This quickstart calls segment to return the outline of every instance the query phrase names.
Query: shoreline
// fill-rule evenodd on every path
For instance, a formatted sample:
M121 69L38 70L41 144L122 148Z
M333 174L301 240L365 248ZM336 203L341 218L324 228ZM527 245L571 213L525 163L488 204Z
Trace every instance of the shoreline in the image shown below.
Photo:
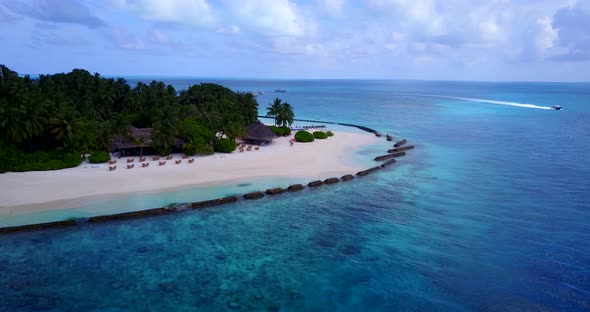
M0 234L8 234L29 231L78 226L87 224L107 222L148 217L187 211L234 203L241 200L255 200L268 196L272 197L286 192L291 193L347 181L366 176L396 163L395 157L404 156L405 152L388 158L388 160L376 166L356 172L344 174L340 177L332 177L321 180L314 180L304 185L298 183L292 184L285 188L274 185L269 187L264 192L260 191L260 186L256 185L257 190L244 193L237 192L233 195L227 195L223 197L210 198L200 201L189 201L178 203L170 203L159 208L143 209L131 209L108 214L106 210L102 213L85 216L63 217L42 222L20 222L16 224L5 226L0 226ZM39 210L18 213L17 216L24 217ZM231 179L235 183L257 177L247 177L242 179ZM74 212L75 208L62 208L58 211ZM372 144L357 145L357 152L361 146L377 145L375 140ZM189 185L184 187L190 189L198 189L198 185ZM394 148L406 143L405 139L395 144ZM265 175L264 178L286 178L282 176L273 176ZM219 186L226 186L228 180L219 181ZM164 189L158 189L160 194L171 191ZM175 190L181 190L184 186L175 186ZM213 187L210 180L205 187ZM413 145L402 148L407 149L414 149ZM76 200L87 200L89 197L83 197ZM367 131L373 133L378 138L377 131ZM253 186L253 183L245 183L245 186ZM309 178L302 174L299 179ZM142 193L154 195L147 190ZM40 210L45 213L51 210ZM126 194L118 194L123 198ZM114 194L109 194L111 200ZM378 156L373 161L378 161ZM295 179L291 174L290 179ZM325 170L322 174L328 174ZM388 137L387 141L392 141Z
M0 176L0 197L3 201L0 205L0 216L5 216L42 211L72 209L79 208L81 202L86 200L95 201L111 200L131 195L162 193L190 188L202 188L228 185L242 181L264 178L306 179L321 178L358 171L363 168L348 158L350 151L356 151L363 147L376 144L379 140L373 135L341 131L336 131L334 137L326 140L317 140L312 143L297 143L293 146L289 146L289 137L277 138L270 146L262 147L260 151L236 152L222 155L218 154L202 157L197 157L194 164L183 163L179 165L170 164L162 167L155 166L155 162L149 162L153 166L148 168L120 169L109 173L107 164L92 165L86 164L73 168L54 171L43 171L16 173L7 173ZM117 159L119 166L124 167L126 158Z

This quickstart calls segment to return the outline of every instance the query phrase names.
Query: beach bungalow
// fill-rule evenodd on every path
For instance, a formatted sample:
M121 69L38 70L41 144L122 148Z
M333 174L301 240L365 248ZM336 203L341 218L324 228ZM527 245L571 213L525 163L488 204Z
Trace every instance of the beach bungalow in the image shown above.
M276 136L268 127L261 122L257 121L248 126L247 131L247 135L242 138L243 140L252 142L256 144L264 145L271 142Z
M152 146L153 128L138 128L131 126L127 136L119 135L114 138L114 142L109 149L110 152L119 152L119 155L124 156L147 155L158 154ZM172 152L179 152L181 146L184 142L180 139L177 138L175 143L172 147Z

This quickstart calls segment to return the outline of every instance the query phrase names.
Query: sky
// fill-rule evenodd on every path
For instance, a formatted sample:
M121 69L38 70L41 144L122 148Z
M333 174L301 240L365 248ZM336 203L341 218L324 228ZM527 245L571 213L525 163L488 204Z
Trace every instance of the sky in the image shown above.
M22 74L45 74L70 71L75 68L82 68L105 75L126 75L257 78L299 78L400 79L500 81L590 81L590 0L258 0L0 0L0 63Z

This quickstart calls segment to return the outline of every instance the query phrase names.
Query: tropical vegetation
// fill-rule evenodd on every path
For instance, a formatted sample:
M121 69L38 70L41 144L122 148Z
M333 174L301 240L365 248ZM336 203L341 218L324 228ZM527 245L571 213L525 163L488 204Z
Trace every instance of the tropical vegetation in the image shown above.
M313 137L316 139L326 139L328 138L328 134L326 132L320 131L316 131L314 132L313 133Z
M314 141L314 137L312 133L309 132L304 130L297 131L294 137L297 142L312 142Z
M270 126L268 127L275 135L280 136L287 136L291 134L291 130L290 127L284 126L279 127L275 126Z
M113 145L113 138L119 136L130 138L129 130L131 126L139 128L152 128L152 137L135 142L142 155L148 145L160 153L165 155L182 142L182 149L188 154L212 154L216 143L221 136L233 140L245 134L248 125L256 120L258 115L258 104L253 94L233 91L217 84L205 83L190 86L185 90L178 91L172 86L156 81L148 83L139 82L131 87L124 78L105 78L82 69L75 69L71 72L40 76L34 79L28 76L22 77L4 65L0 65L0 171L47 170L76 166L81 162L80 155L104 150ZM288 124L294 115L283 106L277 123Z
M231 153L232 152L236 149L236 145L235 141L227 138L223 138L219 139L215 142L214 147L215 152L227 153Z
M267 117L273 117L275 120L275 126L277 125L285 127L293 125L294 120L294 113L293 108L290 104L286 102L282 102L282 100L276 97L272 104L267 107Z
M105 163L112 159L111 158L109 153L104 151L96 151L98 152L94 152L88 157L88 161L91 163Z

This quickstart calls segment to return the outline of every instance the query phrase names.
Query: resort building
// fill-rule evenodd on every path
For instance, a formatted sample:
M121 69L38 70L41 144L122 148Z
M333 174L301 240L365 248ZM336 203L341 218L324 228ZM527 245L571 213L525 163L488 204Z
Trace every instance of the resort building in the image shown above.
M277 137L268 127L261 122L257 121L248 126L247 135L241 139L257 144L264 145L268 143L271 143L273 139Z

